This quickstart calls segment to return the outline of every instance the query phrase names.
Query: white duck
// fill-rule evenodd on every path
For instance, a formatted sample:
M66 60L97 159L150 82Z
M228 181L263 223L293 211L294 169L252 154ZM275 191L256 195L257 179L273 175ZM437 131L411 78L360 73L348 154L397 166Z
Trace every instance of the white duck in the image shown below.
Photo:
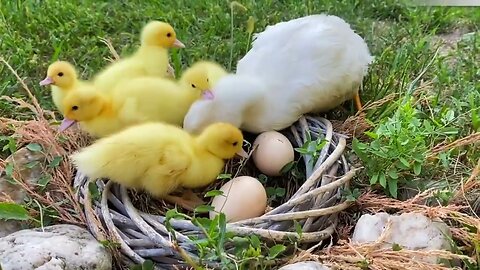
M349 25L339 17L321 14L308 16L266 27L265 31L256 35L251 50L238 62L236 74L229 75L220 80L214 88L215 97L211 100L199 100L192 105L184 121L184 128L191 132L199 132L210 123L221 121L231 123L244 130L255 133L286 128L295 122L305 113L327 111L350 99L355 98L357 109L362 108L358 95L359 87L368 70L368 66L373 60L365 41L351 29Z

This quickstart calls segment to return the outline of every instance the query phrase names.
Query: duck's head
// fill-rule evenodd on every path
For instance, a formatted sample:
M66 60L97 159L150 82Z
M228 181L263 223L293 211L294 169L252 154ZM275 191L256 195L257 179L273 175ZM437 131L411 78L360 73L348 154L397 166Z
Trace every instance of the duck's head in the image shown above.
M200 65L194 65L187 69L182 75L180 80L185 86L189 88L193 91L199 91L204 99L212 99L213 97L212 86L209 81L208 72L205 68Z
M243 141L243 135L241 131L236 127L232 125L227 123L218 122L210 125L204 129L198 138L198 142L208 151L214 155L220 158L225 159L229 159L233 158L236 154L243 157L247 157L246 152L242 149Z
M185 48L185 46L182 42L177 39L175 31L171 25L167 23L158 21L151 21L145 25L142 31L141 36L141 41L142 45L153 46L157 46L165 48L170 48L174 47L179 48Z
M226 76L217 82L213 88L214 98L210 100L206 99L198 100L192 104L184 118L183 128L190 133L199 133L207 126L216 122L224 122L229 123L237 127L241 127L244 123L244 114L247 109L256 103L259 103L263 97L264 91L259 88L258 84L247 77L233 74Z
M107 105L105 97L100 93L93 87L83 86L68 94L63 101L64 109L64 119L60 128L60 131L63 131L67 129L77 122L86 121L92 120L100 115Z
M74 66L68 62L64 61L57 61L48 66L47 74L46 78L39 83L41 86L52 85L58 86L58 87L66 89L70 88L74 86L78 79L77 77L77 73Z

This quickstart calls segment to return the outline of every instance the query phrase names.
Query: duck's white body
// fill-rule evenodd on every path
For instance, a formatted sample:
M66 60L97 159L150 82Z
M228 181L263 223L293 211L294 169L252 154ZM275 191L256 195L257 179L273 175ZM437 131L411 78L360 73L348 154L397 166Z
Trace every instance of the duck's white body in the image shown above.
M198 132L211 122L227 121L247 131L255 133L286 128L296 121L303 114L311 112L321 112L329 110L354 97L373 59L364 40L352 30L346 22L336 16L312 15L267 27L265 31L256 35L252 48L238 63L236 75L230 75L219 81L214 90L215 96L214 100L202 100L193 104L184 121L184 128L192 132Z

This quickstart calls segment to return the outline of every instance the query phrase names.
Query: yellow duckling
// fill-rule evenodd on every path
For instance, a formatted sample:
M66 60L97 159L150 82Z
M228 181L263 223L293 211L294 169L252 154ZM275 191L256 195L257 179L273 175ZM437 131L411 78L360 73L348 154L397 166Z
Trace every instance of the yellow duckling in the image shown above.
M78 78L77 72L74 66L68 62L64 61L57 61L49 65L46 78L38 83L43 86L51 85L51 89L52 99L55 105L59 111L63 114L63 100L67 94L77 87L83 84L83 81L79 81Z
M192 210L200 199L189 201L179 197L168 195L179 187L190 188L197 188L206 186L214 181L222 170L225 164L224 160L233 158L236 153L244 157L247 153L242 149L243 135L239 129L229 124L223 123L215 123L209 126L198 136L191 135L179 127L162 123L145 123L124 130L111 136L104 138L72 155L73 162L79 170L93 179L106 178L130 188L145 190L156 197L165 199L178 204L187 209Z
M216 85L219 80L228 74L225 68L218 64L212 61L198 61L186 70L182 75L180 81L191 88L200 90L203 99L213 99L214 95L213 96L212 88Z
M65 108L64 119L60 129L62 131L68 128L76 122L79 122L81 128L95 137L103 137L119 131L131 125L152 121L159 121L179 126L182 125L184 117L193 102L199 98L199 94L192 91L182 86L176 82L165 78L143 77L122 82L109 93L101 91L96 91L97 87L90 85L79 88L66 96L63 103Z
M103 91L109 91L113 89L117 83L123 80L144 76L168 77L168 67L169 63L168 54L168 49L173 47L182 48L186 46L176 38L176 34L172 26L168 23L157 21L152 21L144 26L141 35L141 44L137 51L131 56L110 64L94 78L94 82L97 87Z

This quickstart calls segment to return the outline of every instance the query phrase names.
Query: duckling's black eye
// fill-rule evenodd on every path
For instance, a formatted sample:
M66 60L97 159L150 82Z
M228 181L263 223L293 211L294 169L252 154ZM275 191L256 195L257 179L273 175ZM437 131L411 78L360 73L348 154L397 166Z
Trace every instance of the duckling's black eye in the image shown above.
M235 142L231 145L236 146L238 145L238 142Z
M170 33L171 32L167 33L167 37L171 37L173 35Z
M195 84L191 84L192 87L195 88L196 88Z
M209 82L209 81L208 77L206 81Z
M79 109L79 107L77 106L72 106L72 110L75 111Z
M61 77L65 74L63 72L59 72L58 75L60 77Z

